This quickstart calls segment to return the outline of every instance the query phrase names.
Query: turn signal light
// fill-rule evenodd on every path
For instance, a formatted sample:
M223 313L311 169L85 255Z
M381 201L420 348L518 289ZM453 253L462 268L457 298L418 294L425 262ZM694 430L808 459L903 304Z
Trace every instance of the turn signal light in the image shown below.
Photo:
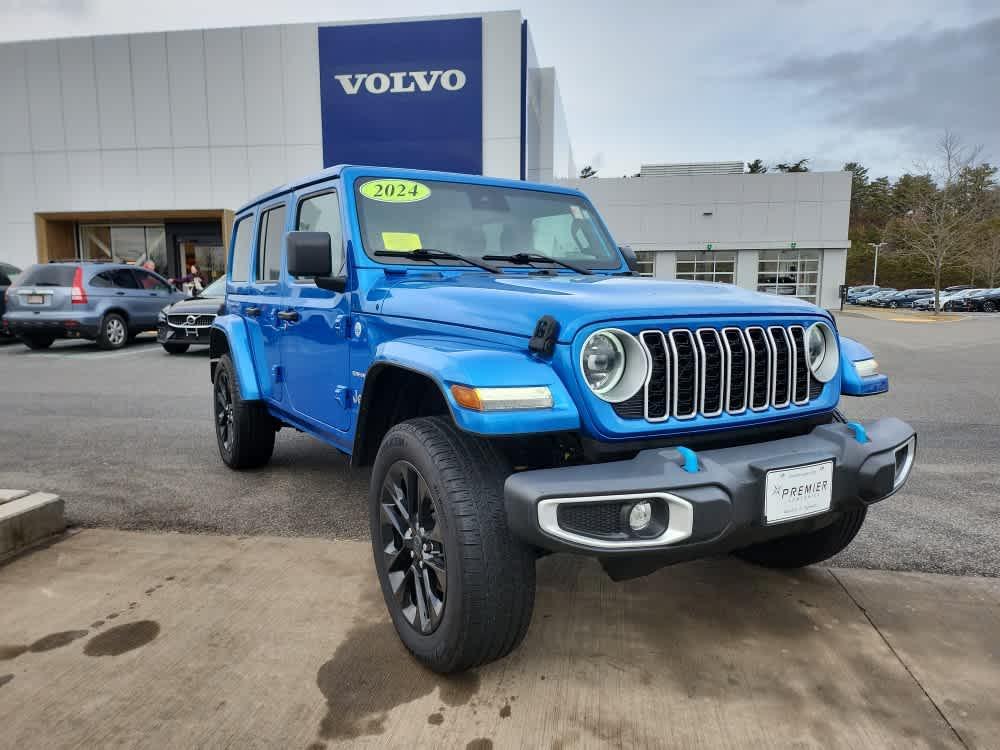
M481 412L552 408L554 402L548 386L513 387L495 387L479 388L460 385L452 385L450 390L457 403L464 408Z

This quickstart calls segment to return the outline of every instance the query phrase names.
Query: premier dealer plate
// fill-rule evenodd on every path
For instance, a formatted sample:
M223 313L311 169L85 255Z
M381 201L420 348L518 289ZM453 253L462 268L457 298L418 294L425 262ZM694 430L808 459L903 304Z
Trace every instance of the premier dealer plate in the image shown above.
M766 476L765 489L765 520L769 525L798 519L827 511L831 507L832 491L833 461L827 461L820 463L769 471Z

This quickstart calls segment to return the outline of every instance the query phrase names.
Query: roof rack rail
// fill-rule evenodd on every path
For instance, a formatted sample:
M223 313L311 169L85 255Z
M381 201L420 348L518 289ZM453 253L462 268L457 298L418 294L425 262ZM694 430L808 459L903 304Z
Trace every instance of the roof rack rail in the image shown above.
M49 259L47 263L120 263L112 259L92 259L70 258L66 258L62 259Z

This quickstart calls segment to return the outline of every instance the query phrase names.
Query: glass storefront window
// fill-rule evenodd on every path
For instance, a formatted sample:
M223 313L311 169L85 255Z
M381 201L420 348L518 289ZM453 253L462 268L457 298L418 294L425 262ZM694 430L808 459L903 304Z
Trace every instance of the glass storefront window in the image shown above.
M167 273L167 258L164 227L160 225L139 226L135 225L80 225L80 258L87 260L103 260L136 265L152 264L151 270Z
M798 250L770 250L759 252L757 283L757 291L797 297L810 302L817 303L820 280L820 251Z
M682 280L695 280L734 284L735 280L736 252L707 252L680 252L676 255L675 278Z
M655 251L636 251L640 275L646 277L652 277L654 274L654 265Z

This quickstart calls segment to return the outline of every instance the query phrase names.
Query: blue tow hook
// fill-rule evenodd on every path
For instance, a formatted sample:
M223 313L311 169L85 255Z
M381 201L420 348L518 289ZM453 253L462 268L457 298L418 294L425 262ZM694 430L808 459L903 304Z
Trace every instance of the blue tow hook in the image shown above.
M681 446L674 447L681 456L683 460L683 464L682 467L685 472L692 473L696 473L700 470L696 453L691 449Z
M866 430L863 425L857 422L846 422L847 426L851 428L854 432L855 439L860 443L864 444L869 442L869 439Z

